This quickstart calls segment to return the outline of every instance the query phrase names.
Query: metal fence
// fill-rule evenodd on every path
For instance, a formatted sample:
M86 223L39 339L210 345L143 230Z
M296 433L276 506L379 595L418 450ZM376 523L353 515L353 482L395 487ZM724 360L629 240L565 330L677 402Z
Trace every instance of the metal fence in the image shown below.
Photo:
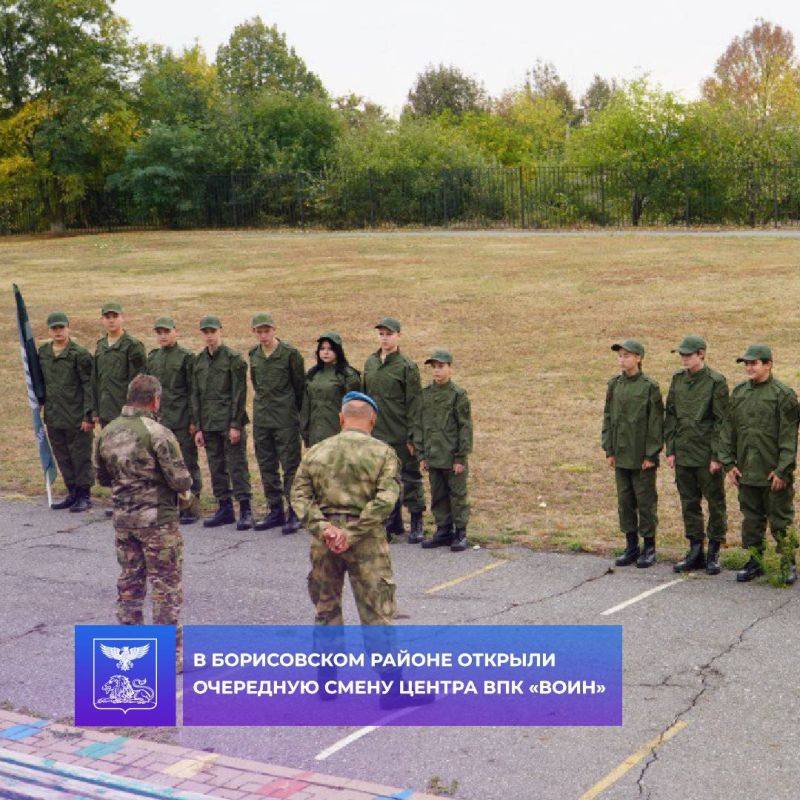
M276 227L369 228L393 226L427 226L457 228L517 228L546 229L603 226L680 226L725 225L737 226L794 225L800 223L800 165L691 165L677 163L590 168L559 165L449 170L367 170L350 172L196 175L182 195L154 206L144 197L111 190L91 190L83 199L60 208L57 221L64 230L83 231L153 228L259 228ZM0 234L45 232L53 226L53 214L42 200L31 197L0 201Z

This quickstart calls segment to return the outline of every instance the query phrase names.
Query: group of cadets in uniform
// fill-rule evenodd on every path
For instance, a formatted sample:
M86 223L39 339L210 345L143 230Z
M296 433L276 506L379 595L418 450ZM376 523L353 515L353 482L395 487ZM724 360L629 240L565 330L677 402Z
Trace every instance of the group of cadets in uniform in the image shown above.
M767 523L776 542L783 581L788 585L796 582L793 478L796 461L799 413L796 393L772 375L773 357L769 346L753 344L736 361L744 364L746 379L729 392L725 377L705 364L706 343L700 336L689 335L671 352L679 354L683 367L673 375L664 409L659 384L643 372L644 346L633 338L611 345L618 355L620 370L607 384L601 443L610 466L615 470L620 528L626 539L626 548L615 564L650 568L656 561L657 500L656 475L660 452L664 446L668 463L674 471L689 549L684 559L674 566L676 573L702 569L712 576L720 572L719 552L727 531L724 477L737 489L742 518L742 545L750 551L750 558L736 576L741 583L762 575ZM708 506L708 524L705 528L701 502L704 497Z
M427 548L449 545L454 552L466 550L469 507L467 496L467 465L472 446L471 412L467 393L451 380L452 355L437 349L425 363L432 365L432 383L423 390L417 365L400 350L401 324L390 316L377 322L380 348L367 359L363 376L348 363L340 335L329 331L317 339L316 362L307 373L301 352L277 336L273 316L260 312L250 320L257 343L249 352L249 371L253 392L253 441L267 506L264 518L254 520L251 502L252 491L247 455L247 364L241 355L224 344L222 324L218 316L205 315L198 324L206 346L196 355L179 344L175 319L164 315L155 321L154 330L159 346L146 355L143 344L125 331L122 306L112 301L100 309L106 335L97 342L94 356L70 338L69 319L60 311L47 318L51 339L39 349L46 387L45 420L54 452L67 488L67 496L52 507L82 512L91 506L90 489L94 481L92 449L95 424L103 429L121 414L131 380L141 372L158 378L162 388L158 420L173 433L191 478L191 501L183 504L178 521L187 525L199 520L202 483L197 448L205 449L217 511L202 523L208 528L235 523L239 530L281 527L284 534L295 533L301 524L290 500L291 487L301 460L303 442L308 448L339 432L339 413L345 393L363 389L379 408L373 436L391 446L397 456L402 491L385 524L386 538L405 532L400 509L404 503L412 519L408 541ZM434 537L423 541L424 494L421 467L428 470L436 529ZM240 505L237 519L232 499Z

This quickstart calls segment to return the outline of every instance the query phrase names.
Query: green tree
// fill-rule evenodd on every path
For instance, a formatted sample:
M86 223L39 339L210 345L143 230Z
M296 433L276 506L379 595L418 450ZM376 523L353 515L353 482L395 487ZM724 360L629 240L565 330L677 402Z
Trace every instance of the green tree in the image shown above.
M466 75L456 67L441 64L437 66L429 66L417 76L415 83L408 95L408 101L404 112L413 117L430 117L448 113L458 116L484 108L486 104L485 90L477 81Z
M300 96L308 94L326 96L322 82L313 72L309 71L303 59L287 44L285 35L279 32L276 26L268 26L257 16L235 27L227 43L218 48L216 64L224 89L232 94L242 96L256 93L264 89Z
M533 68L527 72L524 87L525 92L532 98L539 98L552 100L561 107L566 118L570 121L575 120L576 105L575 100L566 82L558 73L553 63L538 60Z
M581 98L580 103L582 113L585 121L590 120L593 114L603 110L607 106L615 92L619 90L615 79L608 80L595 73L592 81Z
M363 127L374 122L387 124L389 117L383 107L358 95L352 93L348 95L337 97L334 102L334 106L340 114L348 128L352 129Z
M129 138L133 128L127 104L126 81L133 58L125 21L113 13L108 0L21 0L0 6L0 107L4 108L6 129L13 133L0 146L0 158L9 160L17 174L25 173L36 185L37 196L43 201L52 228L58 230L64 227L67 202L82 197L90 185L103 182L111 153L123 154L126 142L113 137ZM0 172L8 172L8 165L0 164Z

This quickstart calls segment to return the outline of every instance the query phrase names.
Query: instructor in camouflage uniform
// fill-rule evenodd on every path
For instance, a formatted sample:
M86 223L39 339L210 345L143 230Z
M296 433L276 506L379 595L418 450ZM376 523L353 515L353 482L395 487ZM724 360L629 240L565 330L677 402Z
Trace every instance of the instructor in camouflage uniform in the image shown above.
M620 527L626 538L626 550L615 562L617 566L625 566L635 563L638 568L650 568L656 561L657 500L656 477L659 453L663 445L663 424L664 410L659 385L641 371L645 348L637 340L629 339L612 345L611 349L617 353L620 370L608 383L605 403L601 441L608 463L615 471ZM641 551L639 544L640 535L644 543Z
M98 438L95 460L99 484L112 487L116 551L121 572L118 582L117 619L121 625L143 625L143 606L148 580L151 587L154 624L178 625L182 599L181 579L183 542L178 526L178 504L191 502L191 477L183 462L177 440L168 429L156 421L162 389L157 378L141 374L131 382L122 414L103 429Z
M53 312L46 319L52 340L40 346L38 353L45 384L45 396L44 412L48 437L68 493L64 499L51 505L56 510L69 508L71 512L81 512L91 508L90 489L94 482L92 462L93 429L92 358L91 353L71 339L68 316L62 312Z
M197 429L191 411L191 393L193 374L194 354L178 344L178 335L174 319L168 316L162 316L155 320L154 329L160 347L151 351L147 356L146 373L158 378L162 388L159 421L173 432L179 444L184 461L192 477L192 505L180 513L180 524L192 524L198 521L200 514L200 495L202 483L198 460L198 450L194 439Z
M395 588L384 523L399 498L398 460L392 448L370 435L376 423L378 409L372 398L352 391L344 396L340 419L342 431L309 449L300 465L292 489L292 506L313 537L311 545L311 570L308 576L309 593L316 610L315 622L319 625L342 625L342 592L345 573L348 573L362 625L390 625L395 613Z
M765 546L765 532L768 521L780 555L783 578L788 585L794 583L797 577L795 561L796 540L792 528L794 521L794 487L793 482L797 453L798 419L798 399L793 390L772 376L773 359L771 349L763 344L750 345L737 362L744 363L748 379L735 387L731 394L730 407L721 431L719 459L725 468L730 482L737 487L742 515L742 546L751 550L751 558L736 577L739 582L747 582L764 573L761 561Z
M401 498L411 516L410 537L418 542L423 534L423 514L425 507L423 484L414 436L417 428L421 396L421 382L418 366L400 351L401 322L391 317L385 317L376 324L380 340L380 348L367 359L364 369L364 392L375 400L380 411L373 435L393 447L401 465L402 491ZM386 534L391 542L391 534L404 534L400 500L387 521Z
M673 352L680 355L683 368L673 375L666 402L664 435L667 462L675 472L675 479L680 498L685 531L690 547L684 559L674 566L675 573L705 568L708 575L720 573L719 552L727 532L727 519L723 469L718 457L720 431L728 409L729 393L725 377L707 366L705 360L707 345L702 336L688 335ZM702 497L708 502L708 553L704 554L705 529L701 503Z

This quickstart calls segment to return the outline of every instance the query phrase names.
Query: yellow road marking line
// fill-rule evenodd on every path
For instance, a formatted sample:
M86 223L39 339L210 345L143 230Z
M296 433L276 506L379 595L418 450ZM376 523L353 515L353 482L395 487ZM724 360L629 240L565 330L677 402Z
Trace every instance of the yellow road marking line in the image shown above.
M593 800L615 783L623 776L652 752L686 727L688 723L679 720L659 736L648 742L627 758L622 763L609 773L579 798L579 800Z
M428 589L424 593L428 596L444 589L449 588L462 582L478 576L482 574L507 563L505 560L497 560L483 566L479 569L457 578L447 582L440 584Z
M213 763L219 758L219 754L210 754L206 755L200 755L195 758L184 759L173 764L161 770L165 773L175 777L190 778L194 776L207 766Z

